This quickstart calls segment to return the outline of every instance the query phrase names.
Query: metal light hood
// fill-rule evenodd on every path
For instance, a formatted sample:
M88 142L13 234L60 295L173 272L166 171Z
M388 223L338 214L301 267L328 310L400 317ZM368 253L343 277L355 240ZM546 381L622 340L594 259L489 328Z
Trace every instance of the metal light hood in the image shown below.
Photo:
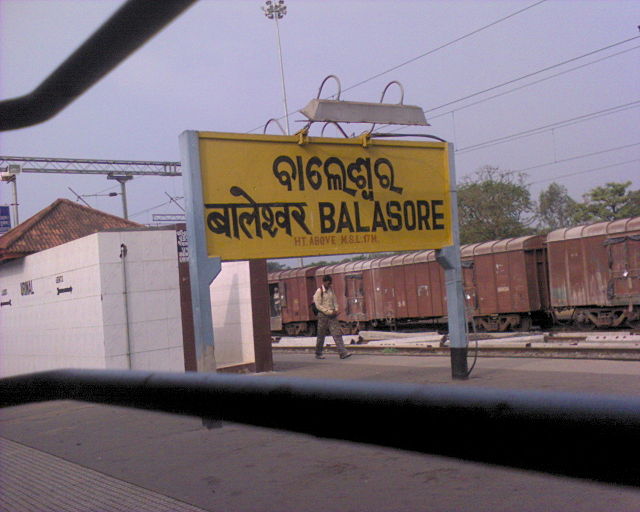
M300 112L313 122L374 123L402 125L409 125L430 126L425 117L423 110L417 106L398 104L375 103L320 99L316 98L311 100Z

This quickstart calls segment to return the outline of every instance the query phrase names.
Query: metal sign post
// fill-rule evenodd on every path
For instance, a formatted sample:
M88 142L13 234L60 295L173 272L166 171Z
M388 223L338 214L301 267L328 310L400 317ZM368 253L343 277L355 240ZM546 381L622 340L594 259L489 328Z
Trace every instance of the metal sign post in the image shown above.
M468 379L469 373L467 363L468 344L466 326L465 301L464 296L459 234L459 226L457 200L457 191L454 158L454 149L453 144L449 143L449 161L452 231L453 245L442 248L436 252L436 258L439 264L444 268L447 299L447 316L448 320L452 379Z
M205 236L204 213L198 131L184 131L180 137L180 141L186 205L187 235L189 250L189 262L196 356L196 366L198 372L215 372L216 368L214 352L214 341L210 293L209 287L221 269L221 258L208 258Z

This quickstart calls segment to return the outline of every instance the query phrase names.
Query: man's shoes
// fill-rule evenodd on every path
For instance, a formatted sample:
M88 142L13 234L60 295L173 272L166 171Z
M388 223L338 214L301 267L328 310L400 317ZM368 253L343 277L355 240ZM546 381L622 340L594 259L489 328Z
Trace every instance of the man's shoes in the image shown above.
M340 359L345 359L351 357L352 354L348 352L340 355Z
M316 354L316 359L326 359L324 355L320 354Z

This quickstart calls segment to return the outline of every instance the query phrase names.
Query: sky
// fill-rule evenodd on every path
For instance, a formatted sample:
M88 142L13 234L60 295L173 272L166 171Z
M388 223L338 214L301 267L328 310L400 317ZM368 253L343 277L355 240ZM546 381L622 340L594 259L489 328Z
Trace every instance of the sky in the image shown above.
M487 164L505 170L526 172L533 199L553 181L565 186L574 199L607 182L632 181L632 190L640 189L640 3L636 0L321 0L286 0L287 12L279 27L290 126L293 133L303 126L304 116L296 112L317 96L321 81L330 74L340 77L343 100L378 102L387 83L397 79L404 87L404 103L422 107L431 126L418 128L378 127L380 131L433 134L455 144L455 171L459 182ZM53 119L29 128L0 133L0 156L160 161L180 161L178 138L184 129L261 134L267 120L284 116L276 23L263 15L261 0L199 1ZM24 95L36 87L122 5L122 0L0 0L0 100ZM70 187L92 207L121 216L121 198L105 195L119 190L119 185L103 176L22 173L16 182L21 222L60 198L77 199ZM181 177L136 177L127 184L129 219L150 224L154 213L182 213L169 197L184 197ZM1 183L0 204L11 203L11 186ZM391 86L384 101L399 102L399 88ZM321 97L336 93L336 83L328 80ZM347 133L362 133L368 125L347 125ZM270 124L268 133L279 133L276 124Z

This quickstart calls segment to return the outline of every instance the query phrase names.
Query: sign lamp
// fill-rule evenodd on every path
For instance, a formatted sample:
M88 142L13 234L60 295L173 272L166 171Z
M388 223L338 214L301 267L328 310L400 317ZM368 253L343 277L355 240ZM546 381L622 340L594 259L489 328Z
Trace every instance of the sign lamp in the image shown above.
M340 100L340 81L335 75L330 75L322 81L317 98L310 101L300 112L312 122L376 123L399 125L408 125L429 126L423 111L419 106L403 105L404 89L398 81L391 81L385 88L379 103L344 101ZM323 85L330 78L334 78L338 84L337 100L319 98ZM382 103L386 91L393 83L401 88L401 102L397 104Z

